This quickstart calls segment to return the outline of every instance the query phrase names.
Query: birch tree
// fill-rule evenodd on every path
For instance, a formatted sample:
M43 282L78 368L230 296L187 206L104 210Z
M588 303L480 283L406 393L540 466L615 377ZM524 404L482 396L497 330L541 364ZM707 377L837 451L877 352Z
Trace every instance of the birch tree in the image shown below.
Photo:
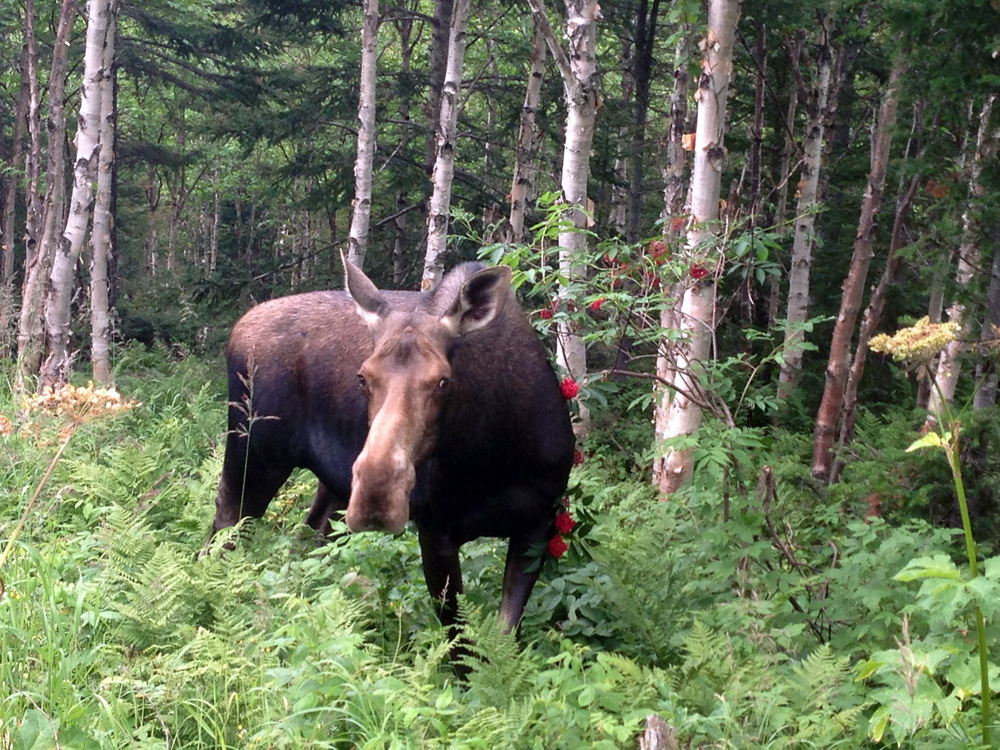
M73 186L66 226L54 257L45 314L47 343L47 352L41 373L42 383L48 385L65 382L70 361L69 342L71 300L75 285L76 269L90 218L93 199L93 187L97 174L99 146L101 84L106 33L111 12L109 0L89 0L83 80L81 86Z
M31 263L26 264L20 320L21 361L24 374L37 375L44 352L44 303L49 287L49 276L59 236L63 228L65 212L65 179L66 159L64 145L66 137L65 96L67 52L76 9L74 0L62 0L56 38L53 50L49 79L47 130L48 150L46 168L46 190L41 223L41 234Z
M798 106L799 88L798 83L793 81L789 87L787 112L783 124L784 136L777 189L777 202L774 220L774 225L778 234L784 235L788 232L785 224L787 212L788 186L794 171L792 167L792 158L797 146L794 135L794 130ZM768 332L772 331L779 318L781 280L779 274L772 274L770 281L770 288L768 306ZM792 69L797 68L802 46L802 40L797 37L788 44L788 53Z
M562 47L548 21L542 0L528 0L534 22L541 27L562 78L567 109L561 178L562 201L566 206L563 215L567 227L558 234L560 274L568 287L584 277L586 269L582 259L588 245L586 208L588 204L587 187L596 118L598 78L596 58L596 24L599 19L599 6L596 0L566 0L568 52ZM560 322L556 327L557 364L578 382L585 377L587 368L585 343L571 322ZM581 406L577 428L578 437L586 434L590 414Z
M24 237L25 259L25 284L31 277L33 265L38 261L39 230L42 220L42 207L40 195L41 166L40 97L37 68L37 48L34 26L34 0L25 0L24 19L25 50L23 67L28 89L27 123L29 146L25 159L26 184L25 195L26 212ZM37 320L33 312L25 313L26 304L22 301L21 319L18 330L18 389L26 387L26 379L37 375L44 352L44 332L40 326L27 325L26 322ZM32 290L22 287L22 300L34 300L38 295Z
M666 152L666 165L663 170L664 188L664 241L676 246L682 235L681 228L685 222L680 216L684 203L684 179L687 161L683 143L686 130L688 89L689 85L688 64L690 34L688 27L683 27L675 49L674 84L670 100L670 111ZM667 387L672 386L676 367L674 343L665 336L657 350L654 420L654 438L658 443L666 439L670 418L671 395ZM674 331L677 325L677 311L673 305L663 307L660 316L660 326L665 331ZM653 483L658 487L663 486L664 457L660 456L653 463ZM676 300L677 293L670 296Z
M363 265L367 242L371 211L372 175L375 140L375 117L376 111L375 90L379 17L378 0L365 0L362 34L360 87L359 96L357 153L354 170L355 180L355 195L352 202L353 214L349 232L348 259L360 269Z
M525 240L524 223L528 202L533 195L535 160L538 145L536 119L544 73L547 47L544 33L537 22L533 22L530 68L520 119L518 140L515 155L515 161L510 198L509 232L505 240L508 244Z
M888 167L892 134L895 125L899 88L905 65L903 56L900 52L893 65L871 143L871 167L863 200L851 263L842 288L841 304L831 340L823 397L818 411L815 431L812 476L825 481L829 479L832 459L831 450L835 440L848 373L850 346L863 296L869 267L874 254L873 246L877 227L876 221L881 205Z
M990 281L987 289L986 306L982 323L982 329L979 357L976 370L976 383L982 383L973 396L973 405L976 410L993 408L996 404L998 378L995 358L990 350L992 344L996 344L997 332L1000 328L1000 249L994 248L990 274Z
M96 199L94 204L93 225L90 238L91 256L91 273L90 286L92 338L91 355L94 380L102 384L112 384L112 376L109 348L110 340L110 324L108 268L112 247L112 183L115 155L115 105L113 87L113 74L116 22L113 10L109 16L102 61L100 87L100 125ZM218 225L218 190L215 194L215 225ZM211 266L214 272L214 253Z
M723 141L726 119L726 105L732 68L733 43L739 14L739 3L735 0L711 0L708 7L708 32L701 44L703 53L702 70L695 97L698 103L691 196L691 217L687 237L687 250L692 257L711 241L719 215L721 174L725 152ZM712 275L699 279L695 278L684 292L679 309L679 324L685 340L676 347L677 357L673 392L669 394L669 405L663 403L658 407L667 411L663 424L662 439L667 440L693 435L698 429L702 420L699 378L703 371L703 363L709 359L714 320L715 290ZM658 462L657 485L663 495L673 494L692 475L692 449L669 449Z
M446 73L441 95L440 119L438 124L436 146L436 158L432 178L433 190L429 205L427 224L427 242L421 287L425 290L433 288L443 275L448 225L457 133L457 124L464 57L467 40L467 27L471 4L471 0L456 0L452 13Z
M956 281L959 288L967 288L981 263L976 237L979 210L976 201L979 189L979 178L982 171L984 152L989 132L989 125L997 94L988 94L979 113L977 134L972 153L967 155L965 161L968 179L968 202L962 217L963 226L957 264ZM962 347L962 335L945 347L938 359L933 388L930 395L929 411L925 424L925 429L933 429L939 421L945 404L949 404L953 401L961 368L959 357ZM957 298L948 309L948 320L967 330L968 326L964 318L965 304Z
M781 368L778 395L786 399L794 388L798 373L801 368L804 337L803 327L808 315L809 287L813 248L815 241L815 216L825 129L824 125L831 80L833 13L828 11L823 17L819 34L818 69L815 85L809 90L806 100L807 120L804 140L800 182L789 275L784 358ZM800 76L799 67L792 68ZM805 88L804 83L800 81L800 88Z

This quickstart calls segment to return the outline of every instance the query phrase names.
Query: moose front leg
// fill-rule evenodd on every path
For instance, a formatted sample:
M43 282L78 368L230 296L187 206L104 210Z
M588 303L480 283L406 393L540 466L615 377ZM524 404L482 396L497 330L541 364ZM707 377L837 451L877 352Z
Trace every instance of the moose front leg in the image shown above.
M506 633L513 631L518 629L528 600L540 573L540 565L531 565L537 561L528 553L532 543L524 539L512 538L508 546L502 589L502 601L500 611L500 620Z
M463 592L459 555L458 547L434 534L418 530L418 535L421 551L423 568L428 590L432 599L440 604L439 616L442 623L447 626L453 626L457 619L457 596Z

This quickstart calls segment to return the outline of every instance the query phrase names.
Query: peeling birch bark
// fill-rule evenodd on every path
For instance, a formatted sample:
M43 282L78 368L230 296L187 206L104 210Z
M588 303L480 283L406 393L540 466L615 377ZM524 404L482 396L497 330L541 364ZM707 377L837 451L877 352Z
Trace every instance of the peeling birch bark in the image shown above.
M376 108L375 91L378 43L379 11L378 0L365 0L362 33L357 152L354 170L355 180L355 195L351 205L353 210L348 243L348 259L359 269L363 267L370 224L374 150L375 146L375 124Z
M701 46L704 54L696 98L698 105L692 184L691 221L687 237L688 252L692 254L709 239L716 230L713 224L718 221L722 169L725 152L723 142L726 119L726 105L732 71L733 42L740 11L737 0L711 0L708 10L708 33ZM677 348L677 370L673 380L676 391L672 396L663 429L663 439L668 440L694 434L701 425L703 414L701 404L703 394L698 381L705 361L709 360L715 321L715 280L711 275L703 280L695 279L684 293L680 307L679 323L685 339ZM663 497L669 497L691 478L693 467L692 449L670 449L660 459L658 489Z
M425 254L421 286L422 290L429 290L439 282L443 274L449 220L451 192L457 136L457 124L464 57L467 40L467 27L472 0L456 0L452 13L451 33L449 38L447 67L441 95L440 119L437 131L436 158L432 177L433 191L429 204L427 223L427 246Z
M108 269L112 248L112 231L114 218L111 212L112 184L115 156L115 104L113 90L114 47L116 26L113 10L109 15L101 72L99 154L98 158L97 189L90 242L91 250L91 277L90 282L92 338L91 355L94 380L100 384L109 385L113 383L109 349L110 331ZM218 222L218 193L216 192L216 223ZM214 271L214 251L211 265Z
M803 326L808 316L809 288L815 227L815 215L825 128L824 125L831 80L831 63L833 14L828 12L823 18L822 39L817 82L806 105L808 113L803 151L803 155L789 276L784 359L780 374L778 393L779 398L788 398L794 389L798 373L802 366L804 335Z
M986 97L980 113L974 153L967 160L969 202L963 216L963 228L955 281L959 287L967 287L980 265L980 254L976 239L976 232L979 216L975 203L978 181L982 170L984 150L989 132L989 125L997 94L991 94ZM965 306L957 298L948 309L948 320L958 324L962 331L957 339L946 346L939 357L930 398L924 430L934 429L941 420L946 405L953 401L961 368L959 357L963 347L963 340L968 332L968 321L964 320Z
M47 352L41 375L42 385L53 385L66 382L70 361L69 341L71 301L76 279L75 269L82 250L93 202L93 187L97 174L99 147L101 76L103 65L103 50L110 12L109 0L90 0L88 7L88 22L84 60L84 75L80 91L80 107L76 140L77 152L74 164L74 179L69 214L62 238L53 260L50 290L47 298L45 315L47 342Z
M544 33L536 22L533 27L530 70L520 120L519 135L515 155L515 162L510 199L509 233L505 240L508 244L521 242L526 239L524 224L528 201L533 197L535 159L537 152L537 139L536 114L539 103L546 57L546 43Z

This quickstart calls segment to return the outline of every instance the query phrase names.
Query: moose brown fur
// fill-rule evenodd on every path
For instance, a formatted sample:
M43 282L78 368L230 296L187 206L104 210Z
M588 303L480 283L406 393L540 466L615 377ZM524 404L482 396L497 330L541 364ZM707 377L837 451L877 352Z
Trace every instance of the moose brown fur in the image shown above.
M272 300L251 310L235 326L227 352L230 406L228 438L212 533L235 524L244 516L259 517L294 468L306 467L320 479L306 523L328 533L332 515L343 510L350 531L380 530L398 534L412 518L417 530L430 596L443 602L442 621L454 622L456 595L462 591L459 549L464 542L483 536L509 539L500 615L509 629L518 623L538 574L528 550L553 533L553 520L571 468L574 444L567 406L540 341L513 296L508 268L467 264L454 269L432 293L382 292L356 267L345 261L348 292L316 292Z

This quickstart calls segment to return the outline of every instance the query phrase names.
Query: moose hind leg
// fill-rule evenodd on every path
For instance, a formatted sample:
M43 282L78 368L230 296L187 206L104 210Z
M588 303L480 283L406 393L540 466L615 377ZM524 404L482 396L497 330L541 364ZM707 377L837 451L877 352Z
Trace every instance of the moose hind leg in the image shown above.
M270 501L291 474L291 468L273 465L247 457L244 444L243 449L230 443L227 449L216 500L216 512L212 527L210 538L222 529L234 526L244 517L262 517Z

